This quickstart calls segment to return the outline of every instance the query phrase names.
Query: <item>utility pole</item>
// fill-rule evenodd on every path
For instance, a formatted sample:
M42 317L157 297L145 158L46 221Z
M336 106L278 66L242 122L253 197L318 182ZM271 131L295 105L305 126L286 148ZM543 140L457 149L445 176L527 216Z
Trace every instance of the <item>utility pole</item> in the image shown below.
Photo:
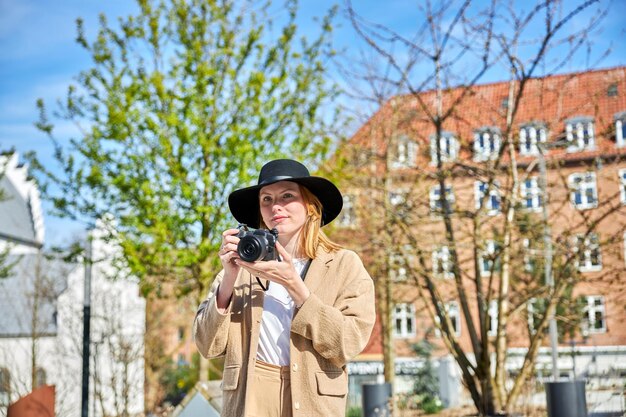
M545 155L544 153L546 150L543 143L538 143L537 147L539 151L539 161L540 177L542 196L542 210L544 225L544 260L545 264L544 269L546 285L550 288L551 294L554 289L554 282L552 272L552 248L551 231L549 223L547 182L547 173ZM554 311L551 311L549 318L549 336L551 349L552 365L552 376L554 381L557 381L559 376L558 369L558 339L557 326Z
M82 369L82 400L81 417L88 417L89 389L89 383L90 373L89 369L90 361L90 318L91 314L90 310L91 306L91 278L92 256L92 243L91 230L88 230L86 244L84 264L85 271L84 276L84 295L83 318L83 346Z

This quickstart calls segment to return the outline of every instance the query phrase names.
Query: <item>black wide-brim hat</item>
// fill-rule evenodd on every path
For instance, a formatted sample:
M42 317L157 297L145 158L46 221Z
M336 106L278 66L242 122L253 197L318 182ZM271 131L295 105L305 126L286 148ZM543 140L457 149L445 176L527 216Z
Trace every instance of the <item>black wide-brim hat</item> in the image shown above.
M228 198L229 209L237 221L257 229L260 224L259 191L264 187L280 181L291 181L304 186L319 199L323 207L321 223L322 226L328 224L336 218L342 210L343 198L337 187L330 181L321 177L311 176L307 168L302 164L296 161L288 159L278 159L266 163L262 168L259 176L257 185L233 191Z

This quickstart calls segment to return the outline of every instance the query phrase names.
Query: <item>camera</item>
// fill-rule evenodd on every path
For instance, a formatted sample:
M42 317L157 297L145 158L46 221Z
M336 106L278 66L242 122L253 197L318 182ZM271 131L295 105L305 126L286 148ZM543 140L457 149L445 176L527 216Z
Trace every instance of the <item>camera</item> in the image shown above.
M238 227L239 231L237 235L240 239L237 247L237 251L241 259L248 262L278 260L278 255L276 247L278 232L275 228L270 231L261 229L251 230L245 225L240 224Z

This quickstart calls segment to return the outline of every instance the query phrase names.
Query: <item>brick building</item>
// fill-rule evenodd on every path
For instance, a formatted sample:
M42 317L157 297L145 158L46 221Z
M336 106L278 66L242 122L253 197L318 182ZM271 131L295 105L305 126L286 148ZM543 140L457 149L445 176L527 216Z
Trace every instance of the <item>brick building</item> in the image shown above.
M331 235L351 247L358 245L375 280L386 274L391 279L392 329L396 360L396 391L410 390L413 370L418 368L411 345L427 338L439 347L434 356L443 357L449 353L416 284L428 275L440 293L457 340L464 352L472 352L468 326L459 303L454 270L441 215L444 205L452 213L459 270L457 274L470 299L476 299L478 285L501 290L503 245L503 224L510 220L516 225L507 242L510 316L505 329L507 336L506 370L512 375L518 372L540 315L542 297L545 286L544 202L546 195L555 277L568 283L556 312L560 332L558 365L560 376L583 377L600 385L621 386L626 375L626 265L626 66L608 69L530 79L527 83L509 130L506 122L511 88L518 89L519 85L503 82L450 89L443 93L444 106L465 94L458 108L441 125L438 147L436 129L426 109L435 107L436 92L428 91L416 96L397 96L387 101L354 135L343 150L350 179L342 186L345 196L344 210ZM366 350L350 367L355 384L376 379L382 368L381 326L379 322ZM485 304L486 328L478 334L494 344L498 325L498 294L490 295ZM550 351L547 336L539 349L534 374L540 379L551 372ZM402 234L383 240L390 221L403 225L412 238L403 240ZM542 193L541 155L547 168L545 176L547 194ZM507 219L509 205L515 206L514 217ZM473 318L477 318L476 303L470 303ZM514 153L509 153L508 143L514 143ZM445 177L445 189L437 180Z

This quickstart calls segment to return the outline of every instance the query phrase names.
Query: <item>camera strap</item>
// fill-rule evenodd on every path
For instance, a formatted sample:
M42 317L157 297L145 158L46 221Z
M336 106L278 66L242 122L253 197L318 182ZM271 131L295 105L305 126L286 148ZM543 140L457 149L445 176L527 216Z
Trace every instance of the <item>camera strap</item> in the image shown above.
M312 259L308 259L305 264L300 273L300 276L302 280L304 280L311 264L312 263ZM270 281L266 280L268 285L264 286L258 276L255 276L256 280L263 290L263 291L267 291L269 287Z

